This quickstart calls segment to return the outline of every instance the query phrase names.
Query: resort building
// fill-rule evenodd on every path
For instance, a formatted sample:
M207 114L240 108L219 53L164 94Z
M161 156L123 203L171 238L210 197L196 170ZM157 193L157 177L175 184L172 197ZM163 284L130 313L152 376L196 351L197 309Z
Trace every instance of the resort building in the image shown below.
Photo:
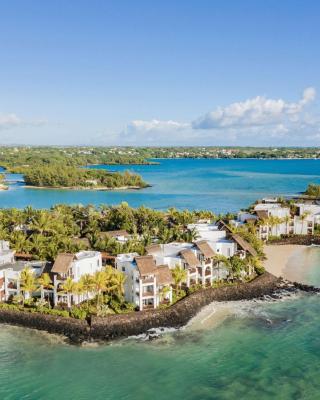
M136 253L129 253L117 255L115 263L116 269L125 274L126 278L124 285L125 296L125 300L134 304L141 310L152 308L156 308L163 303L172 303L172 287L173 281L171 271L167 265L161 265L157 266L155 260L151 255L145 256L140 256Z
M6 264L13 263L14 261L15 251L11 249L10 250L10 245L8 241L0 240L0 266Z
M124 244L125 243L131 238L131 235L125 230L114 230L110 231L100 232L101 233L99 235L101 239L109 238L107 239L114 239L120 243Z
M313 220L314 225L320 225L320 205L318 204L296 203L295 205L298 209L299 216L305 215L309 217L309 219Z
M98 271L101 271L103 267L101 253L97 251L81 251L75 254L67 253L59 254L56 259L50 273L54 275L53 281L54 285L54 304L56 305L60 302L66 302L67 298L67 294L62 289L62 285L69 276L75 283L79 281L84 274L93 274ZM73 294L71 300L72 304L77 304L87 299L86 294L76 295L78 294Z
M253 213L243 212L238 213L237 219L229 221L231 226L240 227L248 223L252 223L256 226L257 236L262 240L268 240L270 236L280 237L282 235L309 235L314 233L314 225L320 222L320 206L311 204L295 204L296 210L293 215L292 210L288 207L276 202L275 199L264 199L262 203L255 205Z
M263 203L257 204L254 208L254 210L260 223L258 225L258 237L263 240L268 240L269 236L275 236L277 237L286 234L293 234L295 229L294 228L294 222L291 216L289 207L284 207L278 203Z
M14 261L9 263L0 265L0 301L5 301L9 300L13 296L20 295L22 291L21 288L21 272L27 267L29 267L36 277L39 277L43 272L47 264L46 262L42 261L33 261L29 262L23 261Z
M213 250L215 254L222 255L226 257L231 257L235 254L237 250L236 243L229 237L231 232L227 225L220 221L216 224L199 223L195 224L189 224L187 228L191 230L194 229L197 233L197 240L205 240Z
M213 249L206 240L201 240L193 244L191 243L176 243L176 242L165 244L159 244L150 246L146 249L148 254L153 256L157 265L167 264L171 270L172 269L178 266L187 271L186 286L189 287L198 283L204 286L212 283L213 279L213 270L215 253Z

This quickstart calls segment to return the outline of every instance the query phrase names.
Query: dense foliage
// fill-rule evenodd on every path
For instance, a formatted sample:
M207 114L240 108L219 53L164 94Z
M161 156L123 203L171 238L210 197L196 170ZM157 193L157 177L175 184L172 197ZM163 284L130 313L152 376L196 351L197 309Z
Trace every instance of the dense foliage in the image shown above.
M320 185L313 184L309 184L305 192L306 195L319 198L320 196Z
M123 187L134 187L141 188L147 186L140 176L126 171L123 173L112 173L105 170L79 168L71 166L67 167L60 164L55 164L53 165L41 166L24 169L24 178L27 185L42 187L86 187L90 188L95 187L116 188Z
M23 169L33 166L43 166L51 164L61 164L65 167L70 166L85 166L95 164L146 164L155 163L149 159L160 158L320 158L320 150L317 148L268 148L264 147L260 148L252 147L214 147L212 146L202 147L94 147L22 147L0 147L0 165L11 171L19 172Z
M156 241L167 243L171 241L192 241L196 239L196 233L185 228L187 224L194 222L201 218L214 220L215 216L210 211L179 211L175 209L170 209L166 212L159 211L144 207L140 207L136 209L129 207L126 202L118 206L102 206L98 209L92 206L79 206L57 205L49 210L38 210L28 207L22 210L18 209L6 209L0 210L0 239L9 240L12 247L18 252L31 253L35 258L53 260L59 252L75 252L89 247L100 251L106 251L113 255L134 251L144 255L146 246ZM126 229L132 236L130 240L123 244L103 234L104 231Z

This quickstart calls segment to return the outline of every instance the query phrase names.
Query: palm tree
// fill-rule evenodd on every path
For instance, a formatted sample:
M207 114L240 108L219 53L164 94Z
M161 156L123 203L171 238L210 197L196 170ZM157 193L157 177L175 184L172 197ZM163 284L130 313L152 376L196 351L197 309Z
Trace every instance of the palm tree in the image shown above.
M49 290L53 288L52 281L48 273L43 273L37 280L38 285L40 285L41 293L41 299L45 298L44 297L44 289Z
M223 264L227 266L229 265L229 259L225 256L220 254L216 254L213 259L216 264L218 267L218 281L220 281L220 268L221 264Z
M300 215L301 225L301 236L303 233L304 221L305 221L310 213L311 212L306 211L304 212Z
M94 284L92 275L88 274L85 274L81 277L80 282L86 295L87 308L89 308L89 296L90 292L92 292L94 288Z
M31 226L31 229L42 236L52 231L51 216L49 213L43 210L40 210L33 219Z
M167 294L170 293L171 288L169 287L171 286L164 286L160 291L160 301L163 301L166 297Z
M20 278L20 287L24 294L24 300L26 300L30 298L31 294L37 289L36 280L34 273L30 267L26 267L21 271Z
M175 283L175 286L181 288L182 282L185 282L187 278L187 271L177 264L174 269L171 270L173 279Z
M287 235L289 233L288 224L289 224L291 220L291 216L290 215L286 215L283 219L283 223L284 221L286 225L286 231Z
M97 271L93 276L93 288L97 296L96 306L98 309L100 305L100 301L101 293L106 290L107 286L107 275L105 271Z
M71 277L68 277L64 282L62 285L62 289L67 295L67 305L70 310L71 306L71 297L73 293L74 293L76 289L76 285L74 281L73 281Z

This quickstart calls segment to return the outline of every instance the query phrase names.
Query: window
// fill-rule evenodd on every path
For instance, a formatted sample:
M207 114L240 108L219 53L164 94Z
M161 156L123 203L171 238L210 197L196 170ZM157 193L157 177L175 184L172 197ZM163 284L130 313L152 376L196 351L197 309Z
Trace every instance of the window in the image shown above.
M97 263L98 268L100 265L100 260L98 258Z
M123 273L124 271L125 273L126 269L123 265L122 270Z

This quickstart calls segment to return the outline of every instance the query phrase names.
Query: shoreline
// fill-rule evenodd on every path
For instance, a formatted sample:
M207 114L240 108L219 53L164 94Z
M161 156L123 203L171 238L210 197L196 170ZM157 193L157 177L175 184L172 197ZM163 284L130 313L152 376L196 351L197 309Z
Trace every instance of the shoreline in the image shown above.
M289 265L292 259L300 255L309 246L302 244L285 244L281 245L275 244L267 244L264 249L267 259L263 263L266 270L270 273L278 277L290 278L287 274L288 265Z
M112 188L106 187L50 187L40 186L24 185L24 188L42 190L70 190L81 191L79 190L88 191L115 191L120 190L118 191L129 190L140 190L145 189L149 187L151 187L151 185L143 186L145 187L133 186L128 186Z
M79 344L86 342L104 342L120 338L128 337L146 333L151 329L162 328L180 328L184 326L204 308L213 302L226 302L238 300L251 300L271 296L279 290L286 288L294 290L294 286L267 272L266 272L249 282L223 286L216 288L208 288L197 291L186 297L168 308L111 315L104 317L91 316L88 320L83 320L36 313L5 309L0 309L0 323L31 328L45 332L63 335L72 343Z

